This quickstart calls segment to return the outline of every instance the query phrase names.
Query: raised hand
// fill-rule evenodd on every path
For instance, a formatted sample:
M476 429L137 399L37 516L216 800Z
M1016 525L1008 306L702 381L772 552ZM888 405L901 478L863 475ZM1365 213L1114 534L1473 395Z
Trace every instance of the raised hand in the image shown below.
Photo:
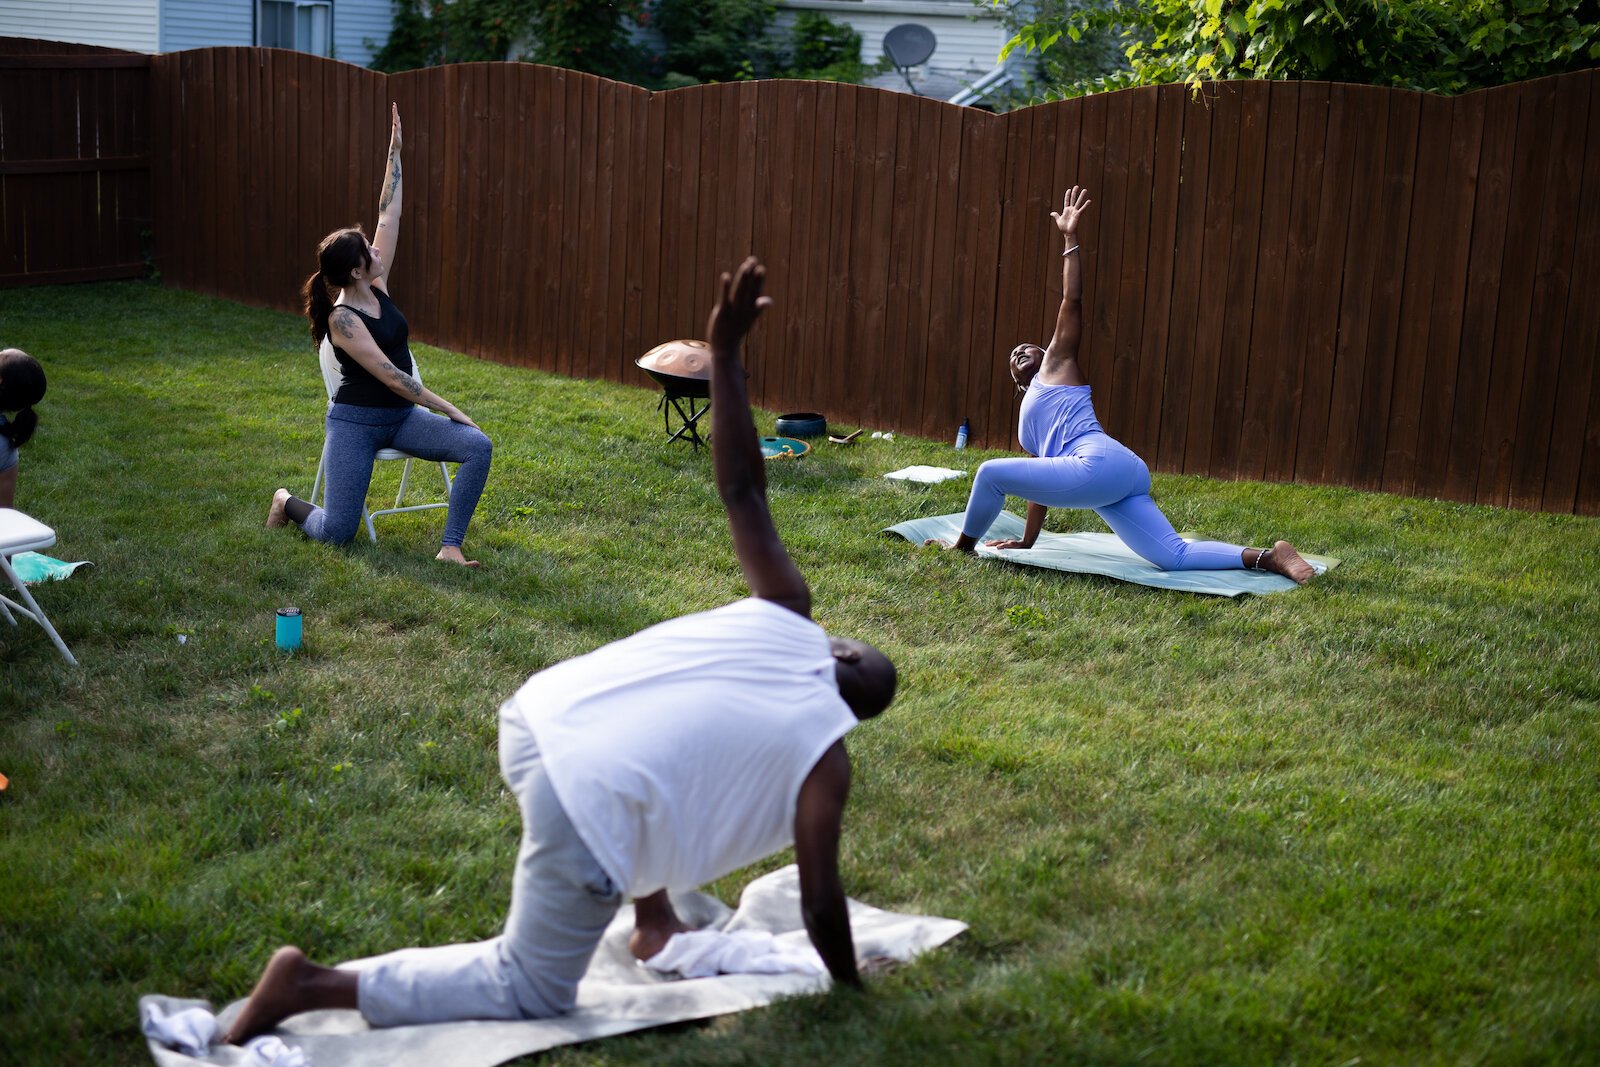
M397 103L391 103L391 129L390 154L399 152L402 146L402 128Z
M1087 190L1078 186L1074 186L1064 195L1063 206L1061 212L1052 212L1051 216L1062 234L1069 237L1075 234L1080 217L1092 202L1088 197Z
M765 267L752 255L742 263L732 278L725 272L720 277L721 295L708 320L707 338L714 353L736 349L753 326L760 313L772 304L772 298L762 295L766 274Z

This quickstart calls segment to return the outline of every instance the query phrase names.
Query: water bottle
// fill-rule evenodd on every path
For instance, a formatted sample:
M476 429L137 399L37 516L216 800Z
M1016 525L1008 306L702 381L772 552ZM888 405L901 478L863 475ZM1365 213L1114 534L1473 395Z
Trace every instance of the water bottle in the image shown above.
M301 610L293 606L277 610L275 630L275 642L278 649L287 652L293 652L300 649L303 636L303 622Z
M959 428L956 436L954 445L955 449L960 450L965 448L968 440L970 425L969 419L964 418L962 423Z

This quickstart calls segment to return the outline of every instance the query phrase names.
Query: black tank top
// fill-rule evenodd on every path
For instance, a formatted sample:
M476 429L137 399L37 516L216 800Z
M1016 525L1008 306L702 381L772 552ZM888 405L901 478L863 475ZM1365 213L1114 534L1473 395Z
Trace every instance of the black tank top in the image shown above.
M331 329L329 335L341 373L341 384L334 397L335 403L385 408L410 407L414 404L398 395L339 347L337 332ZM381 314L376 318L348 304L338 305L360 316L378 347L395 367L409 374L413 372L414 365L407 344L409 333L406 319L386 292L376 287L373 291L378 299Z

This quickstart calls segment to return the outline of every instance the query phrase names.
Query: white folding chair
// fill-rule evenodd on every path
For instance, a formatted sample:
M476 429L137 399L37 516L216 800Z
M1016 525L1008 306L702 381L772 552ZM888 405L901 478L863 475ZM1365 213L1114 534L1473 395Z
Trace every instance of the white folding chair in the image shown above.
M446 501L411 505L403 505L413 461L417 458L398 449L387 448L377 451L376 460L404 460L404 465L394 506L368 512L365 501L361 502L363 519L371 540L375 543L377 539L373 521L375 517L404 512L448 508L448 498L453 482L449 471L444 461L437 463L445 484ZM325 337L319 349L319 362L330 406L342 380L342 376L331 340ZM310 500L315 506L319 491L325 492L323 483L326 475L327 445L325 440L323 453L319 463ZM413 376L421 383L420 368L413 355Z
M22 599L22 604L0 593L0 612L12 627L18 626L12 611L19 613L40 625L70 665L79 666L76 660L11 565L10 558L17 553L40 550L52 546L56 539L54 530L20 511L6 508L0 510L0 568Z

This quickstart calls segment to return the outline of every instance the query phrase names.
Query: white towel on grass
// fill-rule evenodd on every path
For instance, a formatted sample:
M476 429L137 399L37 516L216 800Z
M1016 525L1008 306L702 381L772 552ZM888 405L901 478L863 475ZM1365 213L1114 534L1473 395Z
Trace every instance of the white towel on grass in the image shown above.
M642 966L658 973L693 979L722 974L786 974L821 975L827 973L823 960L808 940L804 945L782 942L766 931L742 930L728 932L713 930L697 930L673 935L659 953L642 962Z
M638 965L627 949L634 919L632 906L624 906L610 925L579 988L575 1011L555 1018L519 1021L472 1021L372 1030L355 1011L316 1011L292 1017L275 1033L289 1048L302 1050L320 1067L488 1067L557 1046L756 1008L782 997L823 991L831 980L824 974L736 974L694 979L668 979ZM784 944L804 939L797 868L792 865L751 882L745 889L736 912L704 893L673 894L673 903L680 917L698 929L765 932ZM848 902L857 956L908 960L949 940L967 927L957 920L882 911L852 900ZM221 1045L199 1059L149 1041L150 1052L159 1067L192 1067L197 1064L244 1066L243 1050ZM149 994L141 999L141 1010L153 1002L168 1012L209 1004ZM226 1030L244 1003L238 1000L219 1014L219 1025Z
M952 479L966 477L966 471L925 465L916 465L899 470L887 473L883 477L887 479L909 481L927 484L934 484Z

